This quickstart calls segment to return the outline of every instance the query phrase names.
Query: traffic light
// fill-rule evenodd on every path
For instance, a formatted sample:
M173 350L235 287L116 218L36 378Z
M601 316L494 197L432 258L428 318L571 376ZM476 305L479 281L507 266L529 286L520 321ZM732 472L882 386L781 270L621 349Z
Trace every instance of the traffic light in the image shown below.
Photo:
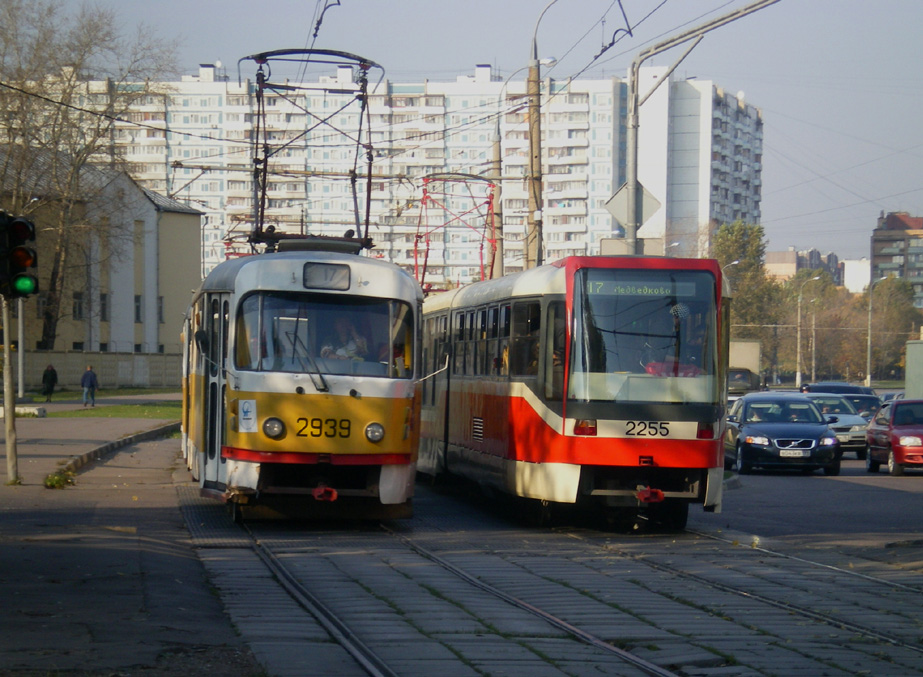
M21 216L12 218L4 229L6 231L5 246L2 251L5 255L5 264L0 271L0 275L5 271L7 278L4 293L11 299L28 297L38 291L38 278L29 270L37 267L37 255L35 249L27 244L35 241L35 227L32 221Z
M0 211L0 294L5 295L9 280L8 250L9 231L13 218L4 211Z

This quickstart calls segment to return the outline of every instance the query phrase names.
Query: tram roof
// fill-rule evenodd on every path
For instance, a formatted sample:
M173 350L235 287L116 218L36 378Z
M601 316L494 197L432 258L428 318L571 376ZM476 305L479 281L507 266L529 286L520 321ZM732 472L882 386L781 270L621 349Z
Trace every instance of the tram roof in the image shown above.
M337 252L296 250L259 254L231 259L221 263L212 270L202 283L196 295L206 291L237 291L242 279L246 278L247 288L262 289L277 289L290 287L291 275L296 272L300 280L302 264L313 262L324 263L337 263L349 265L355 279L351 282L350 289L342 291L323 290L330 293L405 298L411 297L422 301L422 290L413 276L390 262L358 255ZM283 279L289 281L287 285L282 283Z
M444 308L473 305L478 305L505 298L531 296L549 293L565 293L565 270L559 265L550 264L520 272L511 274L492 280L472 283L466 286L429 296L426 302L427 312Z
M426 312L432 312L451 307L474 306L509 298L535 296L546 294L564 294L566 290L567 265L583 265L594 264L609 267L621 264L634 267L641 265L655 269L678 267L690 269L709 270L720 273L720 268L715 261L704 259L688 259L657 257L588 256L584 257L567 257L548 264L492 280L477 282L428 297L425 304Z

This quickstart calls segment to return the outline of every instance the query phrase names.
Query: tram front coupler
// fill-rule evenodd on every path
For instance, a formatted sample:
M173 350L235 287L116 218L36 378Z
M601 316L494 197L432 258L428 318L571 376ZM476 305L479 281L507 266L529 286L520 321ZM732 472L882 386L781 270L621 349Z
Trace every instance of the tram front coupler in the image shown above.
M334 488L321 484L314 488L311 493L314 499L321 502L332 502L336 501L338 497L338 491Z
M663 490L647 487L639 486L636 495L639 502L643 504L654 504L663 502L665 498Z

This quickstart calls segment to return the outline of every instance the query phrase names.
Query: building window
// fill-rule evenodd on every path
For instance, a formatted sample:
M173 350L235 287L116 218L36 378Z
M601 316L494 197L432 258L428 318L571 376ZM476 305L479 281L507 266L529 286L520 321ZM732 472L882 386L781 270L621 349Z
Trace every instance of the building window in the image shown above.
M133 349L135 353L141 353L142 351L142 345L140 344L134 344L134 345Z
M99 299L99 307L100 321L107 322L109 321L109 310L108 293L101 293Z
M84 349L84 342L80 341L76 341L72 343L72 350L79 351L83 351Z
M84 320L84 300L82 292L73 292L72 317L75 320Z
M157 308L158 324L164 324L164 297L160 296L157 299Z
M135 317L134 322L137 323L142 323L142 295L134 295L134 313Z
M101 342L99 345L99 351L102 352L108 352L109 348L108 347L108 343L106 342Z

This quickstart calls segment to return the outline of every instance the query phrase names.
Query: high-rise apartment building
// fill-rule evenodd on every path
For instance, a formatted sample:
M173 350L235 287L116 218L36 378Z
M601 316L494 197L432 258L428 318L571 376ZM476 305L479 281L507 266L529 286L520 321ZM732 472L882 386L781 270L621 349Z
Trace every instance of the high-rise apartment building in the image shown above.
M527 223L528 109L524 81L500 81L487 66L477 66L473 75L460 76L453 82L396 83L387 80L369 88L367 131L374 160L371 181L367 181L364 155L356 162L355 145L340 132L360 129L359 105L350 105L356 87L352 68L340 67L329 76L282 93L267 92L265 125L272 151L264 224L287 232L338 235L356 227L356 204L364 221L366 191L371 190L370 221L376 254L413 270L426 261L428 282L465 283L479 278L485 260L492 210L501 211L505 273L521 269ZM668 255L707 255L711 233L722 222L759 222L762 122L759 110L704 80L669 80L641 106L638 180L662 205L639 231L639 237L661 238ZM229 239L244 239L254 220L253 138L257 113L254 81L230 81L219 68L203 64L198 75L165 84L166 94L147 97L115 134L136 180L146 187L186 202L206 213L202 242L203 273L225 258ZM604 206L625 179L626 81L614 78L558 81L547 77L541 85L544 261L567 255L598 253L600 240L619 235L620 226ZM667 72L665 68L643 68L640 90L643 94ZM433 191L452 186L437 198L425 199L425 177L450 174L453 181L429 183ZM498 136L501 180L497 181L494 159ZM492 185L477 177L493 177Z
M882 212L873 231L871 245L871 280L877 280L883 277L892 276L908 280L912 284L914 293L914 305L918 308L923 308L923 217L915 217L906 212Z

